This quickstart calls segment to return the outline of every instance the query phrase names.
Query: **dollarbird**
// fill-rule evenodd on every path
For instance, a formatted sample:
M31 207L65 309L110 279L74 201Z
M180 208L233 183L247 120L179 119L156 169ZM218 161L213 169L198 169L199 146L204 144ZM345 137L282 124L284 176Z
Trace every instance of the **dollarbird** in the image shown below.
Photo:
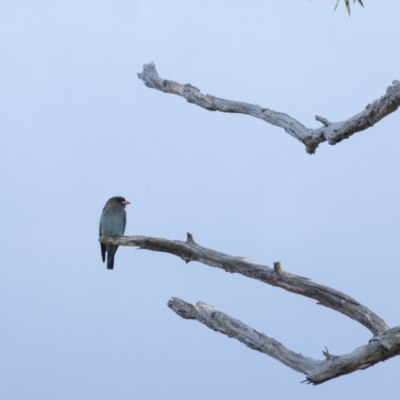
M99 237L104 236L123 236L126 225L126 215L125 206L131 203L120 196L116 196L111 198L106 202L101 215L99 229ZM114 265L114 257L118 247L117 245L106 244L100 243L102 259L105 263L106 254L107 252L107 269L113 270Z

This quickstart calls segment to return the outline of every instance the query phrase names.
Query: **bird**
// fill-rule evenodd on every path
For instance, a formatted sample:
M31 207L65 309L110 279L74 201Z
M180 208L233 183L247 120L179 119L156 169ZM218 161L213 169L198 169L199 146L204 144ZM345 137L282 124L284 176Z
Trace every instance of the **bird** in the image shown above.
M126 225L126 215L125 206L131 203L121 196L116 196L111 198L106 202L101 215L99 227L99 237L104 236L123 236ZM107 252L107 269L113 270L114 264L114 257L119 245L104 244L100 242L102 259L104 264Z

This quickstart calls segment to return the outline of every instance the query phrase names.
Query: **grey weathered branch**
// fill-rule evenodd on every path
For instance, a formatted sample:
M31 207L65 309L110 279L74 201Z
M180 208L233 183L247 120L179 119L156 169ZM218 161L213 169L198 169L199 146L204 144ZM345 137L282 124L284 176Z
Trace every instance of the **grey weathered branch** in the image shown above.
M349 354L340 356L333 356L325 352L326 361L315 360L296 353L286 348L277 341L264 335L223 313L216 311L210 306L200 302L195 306L175 298L171 300L168 304L177 314L187 319L195 319L214 330L235 338L251 348L262 352L278 360L297 371L306 374L308 382L316 384L359 369L364 369L378 362L383 361L400 353L400 328L389 329L385 321L366 307L347 295L331 288L313 282L306 278L285 272L279 262L275 263L273 268L256 263L244 257L235 257L200 246L193 239L192 235L188 233L186 241L180 241L141 236L103 237L98 239L103 243L137 247L141 249L168 253L178 256L186 262L195 261L233 273L237 273L292 292L317 300L318 304L331 308L359 322L372 332L374 336L370 343L357 349Z
M211 111L246 114L260 119L271 124L282 128L292 136L304 144L308 153L313 154L318 145L326 141L332 145L336 144L358 132L369 128L391 113L397 110L400 105L400 82L396 80L387 89L386 94L369 104L364 110L344 121L330 122L325 117L315 116L316 120L322 122L324 126L316 129L311 129L306 127L294 118L286 114L252 104L223 99L210 95L201 94L200 90L190 84L181 84L173 81L160 78L153 62L143 66L143 71L137 75L149 87L163 92L182 96L189 102Z
M181 317L187 319L195 319L210 328L238 340L250 348L261 352L276 359L285 365L307 376L305 382L315 384L319 384L340 376L351 373L357 370L362 370L400 354L400 327L390 329L375 337L367 344L356 349L348 354L337 356L324 352L326 360L316 360L290 350L277 341L249 327L240 321L214 309L212 306L199 302L195 306L177 298L172 298L168 303L169 307Z
M112 238L100 238L103 243L115 244L125 246L134 246L144 249L172 254L181 258L186 262L195 261L233 273L238 273L242 275L286 290L307 297L317 300L319 304L337 311L355 320L366 327L375 335L390 329L381 318L366 307L347 295L331 288L313 282L309 279L282 271L281 263L276 263L273 268L256 263L244 257L235 257L200 246L193 239L192 235L188 234L186 242L158 238L139 236L128 236Z

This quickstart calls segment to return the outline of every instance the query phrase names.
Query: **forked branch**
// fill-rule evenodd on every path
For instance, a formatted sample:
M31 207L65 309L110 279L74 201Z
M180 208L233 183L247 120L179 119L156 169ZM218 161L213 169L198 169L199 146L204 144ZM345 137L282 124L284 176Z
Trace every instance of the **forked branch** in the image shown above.
M326 360L315 360L289 350L276 340L258 332L242 323L204 303L199 303L192 305L174 297L167 305L185 319L195 319L214 330L235 338L251 348L262 352L278 360L295 370L306 374L308 382L317 384L341 375L347 374L359 369L364 369L378 362L383 361L400 353L400 328L389 329L385 321L366 307L347 295L334 289L313 282L309 279L285 272L279 263L275 263L273 268L256 263L244 257L235 257L200 246L193 239L192 234L187 234L187 241L174 241L165 239L141 236L107 237L101 237L100 242L105 243L126 246L132 246L148 250L168 253L180 257L186 262L195 261L233 273L238 273L245 276L316 300L319 304L337 311L357 321L371 331L374 336L368 344L357 349L349 354L334 357L325 351Z
M153 62L143 66L143 71L137 75L148 87L164 92L182 96L189 102L211 111L246 114L260 119L271 124L282 128L289 134L304 144L308 153L313 154L318 145L326 141L332 145L336 144L358 132L369 128L394 111L400 106L400 82L396 80L387 89L383 96L367 105L364 110L344 121L330 122L325 118L320 116L314 117L325 126L315 129L308 128L294 118L286 114L253 104L223 99L210 95L201 93L200 90L190 84L181 84L173 81L160 78Z

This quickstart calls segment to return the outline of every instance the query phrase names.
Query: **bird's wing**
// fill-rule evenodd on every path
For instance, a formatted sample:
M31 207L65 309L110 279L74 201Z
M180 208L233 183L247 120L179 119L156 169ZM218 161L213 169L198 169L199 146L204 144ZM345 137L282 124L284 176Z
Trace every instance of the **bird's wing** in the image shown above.
M102 261L105 262L106 248L105 244L101 243L100 242L101 249Z
M101 243L100 242L101 249L102 261L105 262L106 247L105 244ZM100 219L99 228L99 237L103 236L102 231L102 218Z
M123 234L125 232L126 224L126 213L124 213L123 220Z

